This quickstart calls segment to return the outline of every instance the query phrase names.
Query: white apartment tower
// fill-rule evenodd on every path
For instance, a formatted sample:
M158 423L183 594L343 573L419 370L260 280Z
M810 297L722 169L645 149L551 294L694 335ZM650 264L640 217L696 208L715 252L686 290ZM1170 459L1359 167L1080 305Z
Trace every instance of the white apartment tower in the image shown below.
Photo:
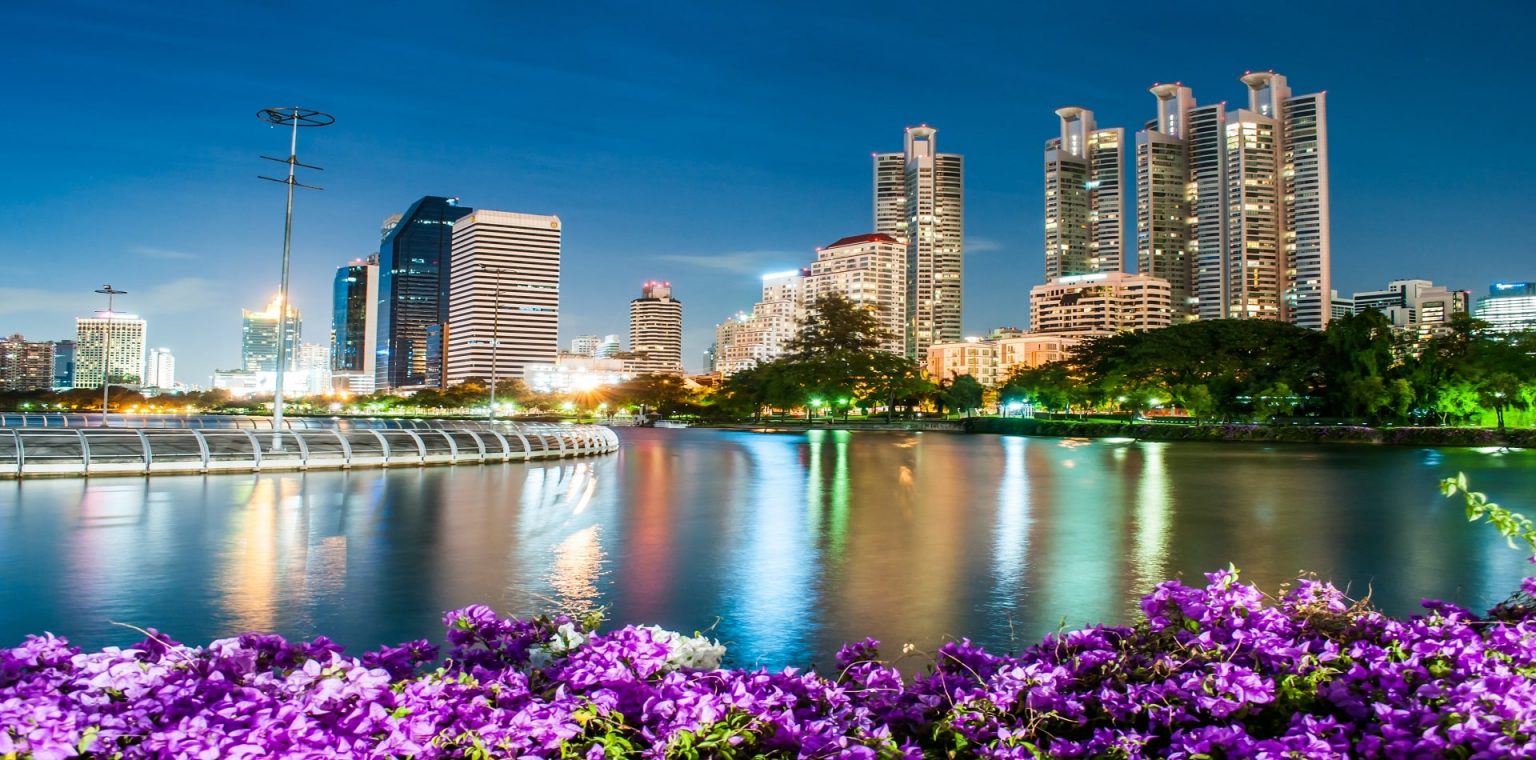
M1193 197L1190 172L1189 115L1194 103L1190 89L1179 84L1159 84L1150 90L1158 100L1157 119L1136 135L1135 145L1137 204L1136 253L1139 273L1165 279L1170 285L1175 321L1187 321L1197 317L1191 217Z
M924 125L907 129L903 153L874 153L874 214L875 232L889 235L905 244L907 261L904 336L905 355L924 360L927 346L961 339L963 252L963 156L936 152L935 129Z
M1292 95L1284 77L1273 72L1246 73L1240 80L1248 87L1248 108L1228 111L1224 103L1198 107L1186 86L1157 84L1151 91L1158 101L1158 118L1137 136L1138 219L1138 260L1141 271L1170 281L1176 309L1185 317L1278 319L1315 329L1325 328L1330 315L1330 256L1325 93Z
M1097 129L1092 111L1073 106L1059 109L1061 136L1047 141L1045 151L1045 269L1047 279L1123 269L1123 197L1122 186L1124 130L1120 128Z
M558 353L558 316L562 225L558 217L477 209L453 223L448 313L445 337L445 379L450 386L471 379L521 378L525 364L552 364Z
M135 315L103 311L98 317L76 318L76 343L74 388L100 388L103 384L104 369L109 367L110 382L114 384L141 385L145 372L144 361L146 322Z
M148 388L171 389L175 387L175 359L171 351L167 348L149 349L146 365L146 373L143 385Z
M682 374L684 370L682 362L682 330L683 308L681 302L673 297L670 283L651 281L642 286L642 296L630 302L630 345L637 358L631 361L635 371L641 373Z
M905 306L907 291L906 264L906 246L888 233L872 233L842 238L825 247L817 249L817 259L812 264L803 285L803 299L807 307L825 295L836 293L853 302L874 310L887 337L880 350L900 354L905 352Z

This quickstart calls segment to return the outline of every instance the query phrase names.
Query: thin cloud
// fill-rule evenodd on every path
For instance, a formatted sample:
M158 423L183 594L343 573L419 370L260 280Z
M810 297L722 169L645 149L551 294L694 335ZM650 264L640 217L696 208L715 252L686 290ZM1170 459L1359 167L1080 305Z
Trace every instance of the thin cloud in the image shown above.
M999 251L1003 250L1003 245L997 240L985 237L974 236L970 236L965 239L965 248L968 253L982 253Z
M146 246L134 246L129 249L134 254L142 258L162 260L189 261L199 259L197 255L189 252Z
M782 262L788 260L807 259L808 255L802 254L798 256L780 251L760 251L756 252L737 252L707 255L666 254L656 257L658 261L735 274L749 275L760 274L773 266L773 262Z
M188 313L204 309L214 304L217 282L203 278L187 277L170 281L143 291L136 291L130 287L127 296L116 301L116 308L126 312L150 315L162 315ZM35 313L52 313L85 314L102 307L100 296L74 291L59 291L36 288L0 288L0 315Z

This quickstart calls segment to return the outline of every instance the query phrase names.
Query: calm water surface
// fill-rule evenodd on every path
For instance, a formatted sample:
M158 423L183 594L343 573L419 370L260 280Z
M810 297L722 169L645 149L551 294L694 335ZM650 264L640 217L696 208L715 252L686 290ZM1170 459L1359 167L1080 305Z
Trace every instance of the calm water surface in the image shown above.
M1468 526L1457 504L1438 496L1436 480L1461 469L1501 504L1536 509L1536 452L1480 453L1476 450L1095 442L1011 437L818 431L797 435L696 430L624 430L622 452L596 459L478 467L0 483L0 646L47 629L91 648L140 638L109 621L156 627L184 641L201 642L255 628L299 638L327 634L354 650L419 637L441 638L441 612L478 601L517 615L607 605L611 621L653 623L688 632L713 626L737 664L800 665L822 660L841 643L866 636L929 648L945 638L967 636L998 648L1015 647L1063 624L1133 620L1137 597L1161 579L1235 565L1270 590L1302 570L1314 571L1398 614L1429 595L1484 609L1514 589L1528 564L1489 530Z

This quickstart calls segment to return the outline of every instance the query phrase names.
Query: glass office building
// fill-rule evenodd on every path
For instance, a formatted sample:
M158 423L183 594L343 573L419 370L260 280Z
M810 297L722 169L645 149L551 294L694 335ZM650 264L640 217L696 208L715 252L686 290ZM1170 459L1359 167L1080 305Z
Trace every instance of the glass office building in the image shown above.
M386 226L380 250L377 304L375 381L379 390L437 385L438 380L429 374L427 363L427 327L447 322L447 302L453 223L474 210L459 205L456 198L429 196L417 200L393 226Z

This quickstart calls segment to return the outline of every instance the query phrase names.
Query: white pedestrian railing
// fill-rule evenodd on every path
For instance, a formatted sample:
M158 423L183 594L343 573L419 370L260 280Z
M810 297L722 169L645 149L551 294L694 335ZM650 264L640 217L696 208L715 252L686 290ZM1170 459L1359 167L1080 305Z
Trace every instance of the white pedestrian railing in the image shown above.
M315 418L285 418L282 449L273 451L270 417L110 415L103 427L101 415L4 413L0 415L0 478L43 476L118 475L324 469L516 462L534 459L596 455L617 451L619 439L611 430L594 425L458 420Z

